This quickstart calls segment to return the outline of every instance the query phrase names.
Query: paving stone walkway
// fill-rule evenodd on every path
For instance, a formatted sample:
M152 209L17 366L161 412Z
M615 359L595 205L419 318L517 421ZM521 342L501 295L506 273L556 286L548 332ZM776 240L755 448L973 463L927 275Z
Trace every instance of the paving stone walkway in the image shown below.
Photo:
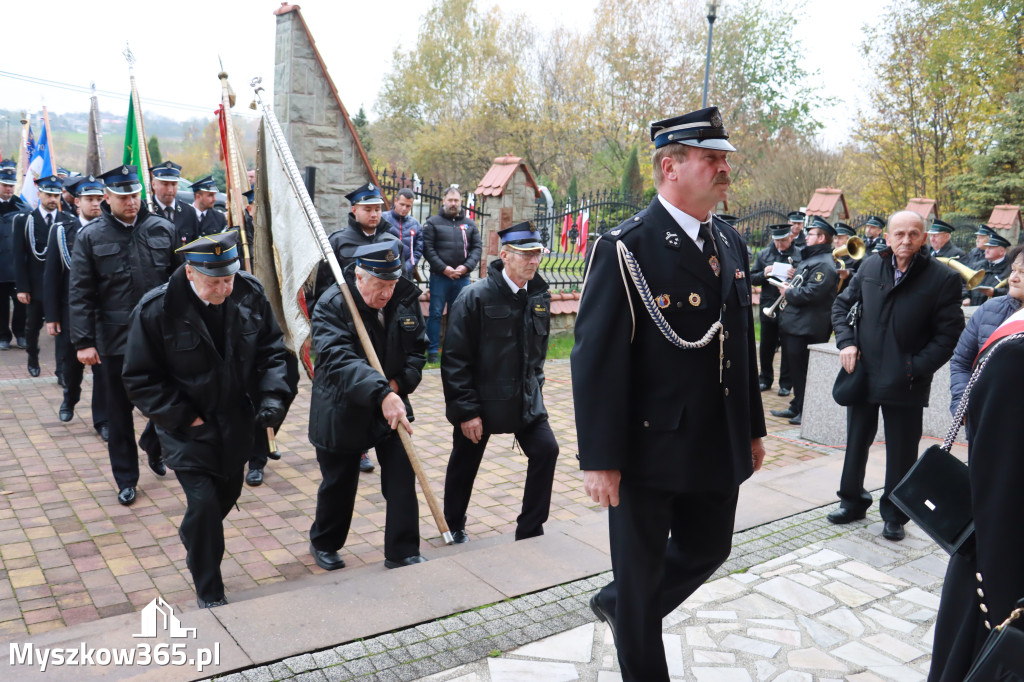
M700 682L886 682L917 682L926 678L946 555L911 524L905 541L896 544L880 539L881 522L876 512L863 522L837 528L824 521L825 509L817 509L734 535L734 554L713 578L663 621L666 656L672 679ZM375 680L429 680L439 682L620 682L617 660L608 626L595 620L587 604L591 594L611 578L604 574L392 633L219 678L226 682Z

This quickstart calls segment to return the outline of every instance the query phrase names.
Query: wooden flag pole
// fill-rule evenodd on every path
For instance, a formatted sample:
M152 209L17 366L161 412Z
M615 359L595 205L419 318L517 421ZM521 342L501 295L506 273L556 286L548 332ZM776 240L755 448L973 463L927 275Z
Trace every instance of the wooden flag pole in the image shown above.
M17 181L15 187L15 195L20 196L25 174L28 170L28 165L29 161L27 151L28 137L30 124L27 116L27 112L23 112L21 120L22 127L21 142L17 165Z
M222 86L222 105L226 131L222 145L228 184L229 216L234 227L238 228L242 247L245 269L251 273L252 269L250 250L244 227L241 184L241 171L239 167L235 133L230 109L234 98L228 83L228 74L222 70L218 76Z
M47 138L47 149L50 162L51 172L56 175L57 167L54 160L54 155L53 151L54 143L50 128L47 109L44 104L42 107L44 126Z

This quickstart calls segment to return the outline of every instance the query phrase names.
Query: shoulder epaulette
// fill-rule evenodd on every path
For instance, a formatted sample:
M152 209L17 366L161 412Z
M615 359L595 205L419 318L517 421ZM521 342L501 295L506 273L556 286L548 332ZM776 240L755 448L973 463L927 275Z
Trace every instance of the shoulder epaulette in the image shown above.
M615 240L620 239L632 230L642 225L647 213L647 209L644 209L631 217L615 228L604 234L604 238Z
M165 294L168 284L167 282L162 285L147 292L140 300L139 307L144 306L150 301L158 297L161 297Z

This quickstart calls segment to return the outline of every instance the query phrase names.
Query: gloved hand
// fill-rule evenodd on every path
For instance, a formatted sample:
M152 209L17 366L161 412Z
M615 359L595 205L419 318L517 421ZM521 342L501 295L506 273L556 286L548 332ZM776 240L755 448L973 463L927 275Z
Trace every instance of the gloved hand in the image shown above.
M272 428L277 429L283 422L287 412L285 405L281 400L273 396L265 396L262 400L259 410L256 416L256 421L257 425L263 428Z

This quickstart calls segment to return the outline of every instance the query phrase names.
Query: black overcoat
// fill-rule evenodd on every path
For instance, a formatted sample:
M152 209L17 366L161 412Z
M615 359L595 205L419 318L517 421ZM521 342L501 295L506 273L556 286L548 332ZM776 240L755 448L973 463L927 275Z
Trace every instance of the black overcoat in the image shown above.
M13 229L14 259L16 288L19 293L27 293L36 301L42 303L44 298L44 276L46 257L50 235L59 224L67 226L79 223L78 217L58 210L52 224L48 229L42 214L38 208L30 213L20 215L15 218ZM41 259L34 254L40 251L44 252Z
M801 251L801 261L796 268L792 282L800 275L801 283L787 290L785 307L779 315L781 332L788 335L809 337L812 342L826 342L831 334L831 309L837 293L839 279L832 253L832 246L824 243L805 247Z
M0 283L15 283L15 251L13 229L14 220L19 214L31 212L31 207L20 197L16 196L5 202L0 202Z
M335 231L327 238L343 271L354 259L353 253L358 247L370 244L397 239L390 231L390 224L382 218L372 235L367 236L351 211L348 215L348 223L345 227ZM311 304L313 307L326 290L335 283L334 276L326 262L322 262L318 269L315 282L314 295Z
M193 205L180 206L181 210L180 222L176 217L175 223L176 237L176 248L193 241L201 236L219 233L227 231L227 221L224 215L215 208L207 209L201 222ZM180 204L176 203L176 208Z
M50 233L44 272L44 317L49 322L59 322L62 328L70 331L69 294L70 257L78 232L83 226L80 219L76 217L74 221L64 224L64 240L62 244L59 238L61 231L55 228ZM65 263L64 255L69 258Z

